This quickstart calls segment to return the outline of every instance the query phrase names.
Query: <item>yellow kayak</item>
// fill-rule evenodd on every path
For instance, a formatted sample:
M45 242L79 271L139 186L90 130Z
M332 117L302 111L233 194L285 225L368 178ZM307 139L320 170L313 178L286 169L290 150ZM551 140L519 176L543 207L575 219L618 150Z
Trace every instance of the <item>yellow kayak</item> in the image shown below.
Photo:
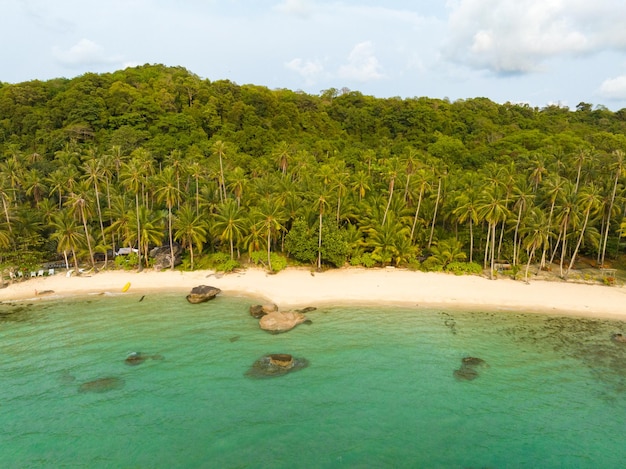
M122 289L122 292L126 292L130 288L131 284L129 281L128 283L126 283Z

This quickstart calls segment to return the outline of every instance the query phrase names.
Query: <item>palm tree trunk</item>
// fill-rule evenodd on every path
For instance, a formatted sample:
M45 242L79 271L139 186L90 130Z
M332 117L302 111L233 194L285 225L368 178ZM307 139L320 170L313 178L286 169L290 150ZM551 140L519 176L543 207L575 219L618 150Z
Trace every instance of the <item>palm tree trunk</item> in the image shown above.
M433 234L434 236L434 230L436 219L439 203L441 188L441 178L439 178L437 195L435 208L433 216L430 235L428 244L428 248L430 248L432 244Z
M417 221L423 195L424 189L424 185L422 185L420 189L420 193L416 210L414 218L410 235L411 242L413 241L414 233Z
M320 209L319 220L319 225L318 246L318 260L317 264L318 271L321 270L321 256L322 234L322 227L323 217L323 213Z
M566 278L574 264L579 248L583 241L586 228L590 216L591 204L586 211L585 218L582 229L575 248L570 261L569 265L565 274L564 278Z
M142 257L141 246L141 231L140 227L139 208L139 195L140 194L136 193L136 211L137 233L137 244L138 250L137 248L138 262L138 270L140 273L143 269L141 257ZM132 253L132 248L131 251Z
M172 234L172 208L171 204L168 204L168 231L170 250L170 269L173 270L175 262L174 261L173 235Z

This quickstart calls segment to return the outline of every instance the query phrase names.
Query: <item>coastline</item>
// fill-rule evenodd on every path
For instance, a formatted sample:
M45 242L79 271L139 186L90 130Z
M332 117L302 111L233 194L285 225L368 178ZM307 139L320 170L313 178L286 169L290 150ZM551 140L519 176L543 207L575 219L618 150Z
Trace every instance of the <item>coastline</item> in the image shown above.
M129 293L188 292L196 285L209 285L222 289L222 295L251 297L251 301L276 303L281 310L306 306L339 305L403 306L465 310L526 312L626 320L626 288L621 286L590 285L563 281L533 280L528 284L510 279L491 280L477 276L417 272L393 268L368 269L351 267L313 273L310 269L291 267L273 275L257 268L252 268L219 276L212 271L195 271L191 272L146 270L140 273L125 271L106 271L67 277L63 271L49 277L36 277L14 283L0 290L0 303L24 300L57 300L72 296L122 292L123 286L130 281Z

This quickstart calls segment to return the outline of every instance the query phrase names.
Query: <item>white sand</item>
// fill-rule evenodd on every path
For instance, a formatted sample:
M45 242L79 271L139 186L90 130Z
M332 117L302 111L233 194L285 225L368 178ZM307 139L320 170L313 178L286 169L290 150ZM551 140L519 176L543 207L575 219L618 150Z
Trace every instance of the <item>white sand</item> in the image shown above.
M147 270L143 272L105 271L94 274L68 277L62 272L50 277L38 277L20 281L0 290L0 301L57 299L82 294L119 293L127 282L132 283L128 293L154 294L158 292L179 291L186 295L196 285L211 285L221 289L223 295L250 297L251 302L274 302L283 310L296 307L336 304L369 304L498 311L524 311L611 318L626 320L626 288L619 286L590 285L557 281L532 281L528 284L508 279L491 280L476 276L460 276L438 273L424 273L391 268L377 269L345 268L314 274L308 269L289 268L272 276L257 268L219 276L210 271L180 272Z

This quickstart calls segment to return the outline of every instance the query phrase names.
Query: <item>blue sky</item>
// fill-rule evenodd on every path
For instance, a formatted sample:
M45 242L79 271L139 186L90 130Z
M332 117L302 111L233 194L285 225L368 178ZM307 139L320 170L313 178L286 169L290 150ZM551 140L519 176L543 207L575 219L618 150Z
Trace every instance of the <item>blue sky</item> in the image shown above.
M497 102L521 102L540 107L555 103L574 108L581 101L615 110L626 108L626 0L617 0L289 0L0 0L3 21L0 30L0 81L11 83L39 79L77 76L87 72L106 72L146 63L180 65L203 78L300 90L314 94L329 88L347 88L378 97L427 97L457 99L487 97Z

